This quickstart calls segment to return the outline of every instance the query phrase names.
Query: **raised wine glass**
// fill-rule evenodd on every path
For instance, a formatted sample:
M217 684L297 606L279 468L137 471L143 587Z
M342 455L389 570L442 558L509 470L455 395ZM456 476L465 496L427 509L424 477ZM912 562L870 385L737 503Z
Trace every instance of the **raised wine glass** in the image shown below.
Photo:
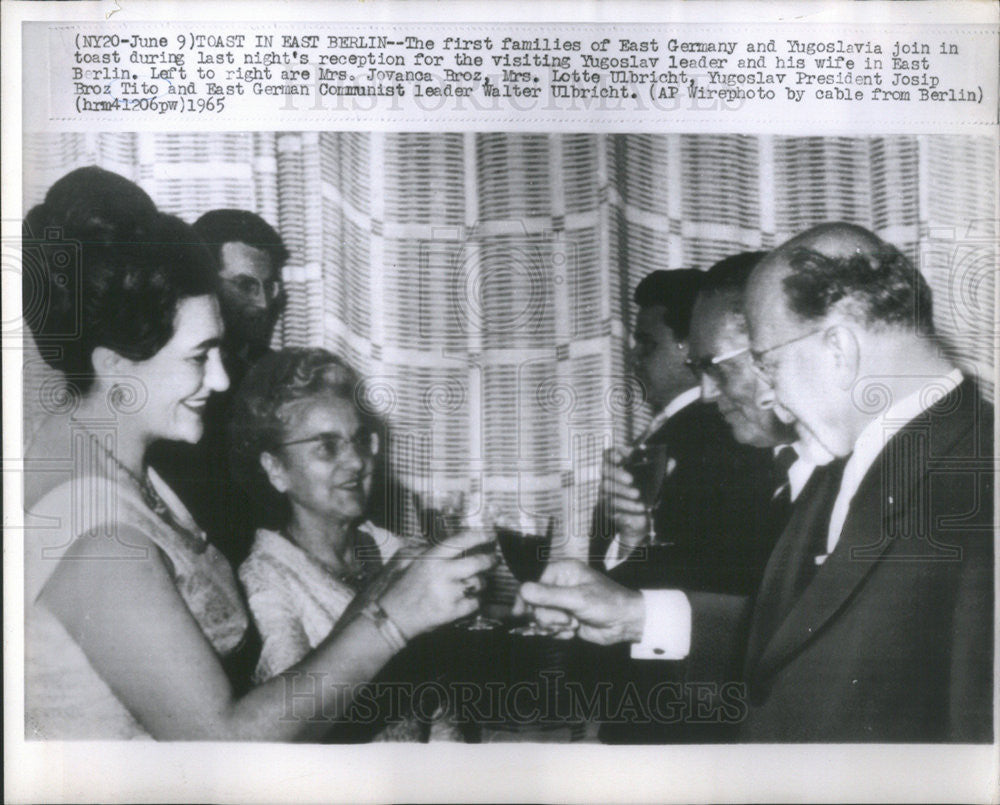
M433 490L428 493L414 493L413 498L423 535L428 542L435 544L459 532L463 527L474 528L482 528L481 524L474 523L471 518L466 518L466 496L461 490ZM485 631L494 629L501 624L497 621L485 617L480 610L471 618L457 622L454 627L468 631ZM493 543L487 543L483 546L471 549L471 552L485 551L491 553L494 549ZM477 594L481 604L485 588L484 584L484 589Z
M499 518L495 523L495 529L501 552L514 578L519 582L538 581L542 575L551 553L551 544L554 531L555 519L550 517L543 531L540 521L518 521L516 526L510 519ZM512 628L509 633L527 636L540 636L550 634L533 621L527 625Z
M650 544L657 543L657 535L654 516L657 496L659 489L657 468L653 449L644 441L640 441L633 447L632 451L622 464L623 468L629 472L632 477L634 486L639 492L641 500L645 509L647 528L646 540Z

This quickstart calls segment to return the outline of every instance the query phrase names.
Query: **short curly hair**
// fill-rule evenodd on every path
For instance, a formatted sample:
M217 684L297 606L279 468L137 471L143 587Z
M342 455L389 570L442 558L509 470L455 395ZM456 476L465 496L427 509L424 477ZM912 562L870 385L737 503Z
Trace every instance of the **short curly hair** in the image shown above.
M261 453L275 451L287 437L289 423L296 412L296 403L327 395L352 403L366 427L377 433L378 423L362 408L363 386L358 374L339 357L322 348L287 348L264 355L247 373L234 397L228 427L230 467L234 479L248 494L249 501L258 508L257 519L278 528L287 517L287 501L274 490L260 464Z
M31 211L23 226L22 261L36 273L37 315L28 321L47 362L81 393L88 391L95 379L91 355L96 347L106 347L133 361L148 360L174 336L174 321L179 303L186 298L215 294L219 280L216 262L189 225L174 216L148 211L140 216L118 215L111 207L91 214L81 207L66 218L44 209ZM46 221L58 222L54 227L45 226Z
M849 255L829 256L807 247L794 248L786 258L791 271L783 280L783 287L790 312L804 320L813 321L825 318L835 305L843 304L850 313L867 326L875 328L886 327L902 328L924 335L934 335L931 289L919 270L897 249L889 244L883 243L869 255L859 250Z

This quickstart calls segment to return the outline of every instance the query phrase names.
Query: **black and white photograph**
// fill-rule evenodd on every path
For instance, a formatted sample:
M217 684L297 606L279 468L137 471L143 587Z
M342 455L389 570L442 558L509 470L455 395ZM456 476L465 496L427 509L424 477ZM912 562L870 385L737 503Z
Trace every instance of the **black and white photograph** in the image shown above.
M126 124L24 133L20 148L20 236L4 239L4 271L18 263L21 316L4 318L5 381L15 360L19 393L4 389L6 461L10 404L20 404L19 475L19 539L23 547L23 657L17 723L4 722L28 750L136 741L209 753L221 742L266 764L269 752L305 751L316 765L358 751L371 769L400 757L424 767L457 751L471 769L485 757L536 771L539 801L587 801L587 759L645 765L744 750L823 759L823 750L908 751L996 750L995 296L998 252L997 131L866 133L608 130L464 126L432 131L391 127L129 130ZM549 756L580 772L573 794L561 793L539 770ZM616 801L676 801L683 791L623 787ZM320 802L354 799L332 779L311 789ZM507 797L492 778L467 801ZM417 796L402 785L360 799ZM759 801L769 793L750 789L726 801ZM219 783L202 796L231 801Z

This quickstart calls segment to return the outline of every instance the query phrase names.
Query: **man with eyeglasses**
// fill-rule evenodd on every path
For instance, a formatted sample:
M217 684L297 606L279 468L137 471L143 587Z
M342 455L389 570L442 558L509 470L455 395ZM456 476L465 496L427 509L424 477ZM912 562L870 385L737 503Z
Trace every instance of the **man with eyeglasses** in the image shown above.
M760 452L737 444L715 406L701 403L697 381L686 364L692 307L705 272L689 269L652 272L639 283L633 295L638 307L629 362L653 410L653 418L632 447L610 449L605 456L600 499L595 516L591 547L592 562L621 582L635 587L656 570L651 554L665 547L675 556L691 545L704 541L706 534L741 528L745 496L741 497L748 469L760 460ZM642 485L633 462L637 445L642 445L648 463Z
M774 742L988 742L992 739L994 538L993 409L944 354L934 334L930 289L921 274L899 251L860 226L829 223L810 230L771 252L753 271L745 300L753 363L760 377L758 402L795 427L803 448L816 459L831 459L801 495L771 555L753 605L743 667L747 696L736 710L740 740ZM541 622L596 643L641 642L652 613L647 601L576 562L550 562L540 584L524 584L520 593ZM656 603L658 620L672 625L661 637L664 657L696 657L710 637L728 624L724 600L670 589Z
M991 740L993 703L993 409L948 357L935 333L930 288L918 269L896 249L862 227L830 223L807 231L769 255L751 276L746 300L753 364L766 385L758 401L795 425L801 442L814 456L834 458L824 469L828 490L799 506L772 555L754 614L746 663L750 702L746 734L748 740L786 740L968 742Z
M219 303L225 326L225 357L232 387L236 388L248 368L269 351L274 328L285 302L280 273L289 256L281 236L260 216L246 210L218 209L204 214L192 226L216 257L220 268Z
M707 399L700 385L706 360L692 361L696 323L691 314L710 274L696 270L655 271L641 282L634 293L639 308L630 360L656 413L640 440L655 478L641 483L629 450L609 450L602 478L602 498L595 521L591 564L618 583L633 589L679 588L732 593L744 602L760 580L759 546L774 540L761 538L775 489L771 448L777 441L772 435L734 433L710 395ZM642 697L665 679L681 679L686 669L680 664L663 665L652 641L628 651L621 647L587 656L579 665L591 667L595 679L617 680L612 696L633 686ZM677 725L655 721L645 724L611 719L601 727L600 740L610 743L636 743L714 739L706 729L681 735ZM732 677L735 673L730 664L736 651L729 645L712 652L712 678ZM748 255L745 260L749 268L760 255ZM705 342L704 324L700 341Z
M767 252L743 252L724 259L709 268L694 306L687 364L699 381L702 400L716 405L739 443L766 449L774 462L756 482L757 495L743 514L751 527L711 547L725 555L717 561L726 582L716 585L716 589L751 594L756 591L774 544L787 522L792 505L809 481L814 465L797 442L794 427L778 418L772 408L758 406L761 381L753 368L743 302L746 285L753 270Z

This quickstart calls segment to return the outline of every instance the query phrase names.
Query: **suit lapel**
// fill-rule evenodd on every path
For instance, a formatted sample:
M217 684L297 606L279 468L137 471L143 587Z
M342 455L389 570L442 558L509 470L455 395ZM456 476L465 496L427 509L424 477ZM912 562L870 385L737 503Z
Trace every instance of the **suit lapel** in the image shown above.
M767 563L754 609L747 653L747 672L756 666L762 654L787 613L794 582L794 569L799 566L808 541L802 538L803 524L808 522L812 516L811 507L815 493L821 484L822 468L818 468L812 475L799 498L800 504L794 507L792 514Z
M654 465L657 491L654 497L658 505L666 494L665 485L676 467L679 459L678 453L684 443L686 429L690 428L702 412L702 403L694 402L684 407L668 419L647 441Z
M891 547L938 551L929 534L913 534L914 523L926 526L930 521L924 514L928 485L924 483L929 456L948 454L948 448L969 427L977 395L974 385L966 381L927 412L922 413L892 437L867 472L853 498L838 544L799 599L787 611L787 616L771 611L786 602L791 573L807 544L797 527L798 507L769 563L758 601L763 621L770 617L773 631L759 629L756 614L747 657L747 677L759 680L778 669L808 642L817 638L827 623L846 605ZM937 558L948 558L946 551Z
M770 639L759 649L759 658L752 669L755 676L766 676L782 664L804 645L819 634L824 625L841 609L875 566L878 558L891 544L891 540L883 540L878 544L879 552L870 551L866 558L854 558L855 549L860 547L871 548L873 530L871 524L881 522L878 496L872 496L869 490L859 488L837 547L818 570L811 583L791 606ZM793 562L800 562L803 540L798 540L799 550L795 552Z

